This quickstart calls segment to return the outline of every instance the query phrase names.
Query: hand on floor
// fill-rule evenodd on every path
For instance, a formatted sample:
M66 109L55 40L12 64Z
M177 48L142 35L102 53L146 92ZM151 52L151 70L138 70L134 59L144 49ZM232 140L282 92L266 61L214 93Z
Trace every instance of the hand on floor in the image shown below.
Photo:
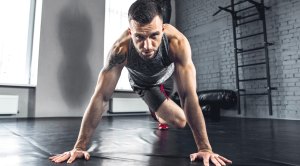
M209 162L211 161L215 166L224 166L230 164L232 164L232 161L227 159L224 157L219 155L212 152L202 151L197 152L199 153L194 153L190 155L190 157L191 161L195 161L197 159L202 159L203 161L204 166L209 166Z
M73 150L65 152L61 154L58 154L54 156L48 158L53 162L58 163L59 163L63 162L67 160L67 163L72 163L75 159L79 158L83 158L83 157L87 160L91 159L90 158L90 156L88 152L86 151L74 149Z

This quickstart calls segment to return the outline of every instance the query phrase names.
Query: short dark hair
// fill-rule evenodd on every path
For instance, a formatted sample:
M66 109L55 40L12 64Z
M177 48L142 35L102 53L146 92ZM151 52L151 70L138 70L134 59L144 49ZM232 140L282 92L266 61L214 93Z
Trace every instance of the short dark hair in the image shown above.
M128 19L129 21L133 20L139 22L137 23L145 24L150 23L153 19L155 16L159 16L162 20L163 16L162 15L162 10L160 5L154 0L136 0L130 7L128 13Z

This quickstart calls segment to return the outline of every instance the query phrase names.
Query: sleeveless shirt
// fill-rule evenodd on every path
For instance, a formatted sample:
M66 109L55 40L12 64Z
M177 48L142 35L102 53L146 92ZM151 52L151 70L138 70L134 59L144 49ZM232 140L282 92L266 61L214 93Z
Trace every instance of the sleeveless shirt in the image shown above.
M140 57L134 46L132 42L132 40L130 40L129 45L127 61L126 67L128 70L129 74L128 74L130 85L133 87L144 88L151 87L162 84L164 82L169 78L171 77L174 71L174 64L169 56L169 45L168 40L165 34L163 34L162 41L154 58L153 58L149 60L145 60Z

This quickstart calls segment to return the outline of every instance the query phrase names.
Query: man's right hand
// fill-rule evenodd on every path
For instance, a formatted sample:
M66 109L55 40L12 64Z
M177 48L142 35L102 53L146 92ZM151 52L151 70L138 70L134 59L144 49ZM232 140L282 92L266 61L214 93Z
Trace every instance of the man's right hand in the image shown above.
M83 157L87 160L91 159L90 158L90 156L88 152L86 151L75 149L73 149L73 150L65 152L61 154L58 154L54 156L48 158L53 162L58 163L59 163L63 162L67 160L67 163L72 163L75 159L79 158L83 158Z

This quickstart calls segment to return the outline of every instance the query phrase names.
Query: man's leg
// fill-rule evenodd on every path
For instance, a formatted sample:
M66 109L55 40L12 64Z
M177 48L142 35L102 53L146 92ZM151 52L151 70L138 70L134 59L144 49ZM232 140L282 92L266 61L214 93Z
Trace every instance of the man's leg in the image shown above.
M186 120L185 115L182 109L173 101L169 98L169 95L171 95L173 91L174 87L174 83L172 78L170 77L164 84L157 86L147 88L143 89L135 87L133 88L136 93L143 99L148 106L150 110L152 117L160 123L159 128L163 125L162 129L165 129L169 127L165 126L167 124L173 125L177 127L184 127L186 123Z
M165 121L161 118L160 118L156 115L155 111L153 111L149 108L152 118L158 122L159 122L158 127L158 129L163 130L170 128L169 127L166 121Z
M164 95L166 98L165 100L161 102L161 104L155 111L156 116L160 124L169 124L177 127L182 128L186 125L186 118L184 112L175 102L171 100L170 96L174 93L174 89L176 86L172 78L172 77L165 82L163 83L165 84L160 85L160 90Z
M181 128L185 127L186 123L186 118L184 112L175 102L170 99L166 99L160 106L156 111L155 113L159 122L164 124L165 123Z
M173 93L174 85L172 79L168 79L164 84L160 85L159 89L161 97L163 93L164 98L161 101L159 106L154 111L150 109L152 115L159 123L159 129L167 129L168 127L166 124L172 125L177 127L182 128L186 125L186 118L183 110L173 101L171 99L169 96Z

